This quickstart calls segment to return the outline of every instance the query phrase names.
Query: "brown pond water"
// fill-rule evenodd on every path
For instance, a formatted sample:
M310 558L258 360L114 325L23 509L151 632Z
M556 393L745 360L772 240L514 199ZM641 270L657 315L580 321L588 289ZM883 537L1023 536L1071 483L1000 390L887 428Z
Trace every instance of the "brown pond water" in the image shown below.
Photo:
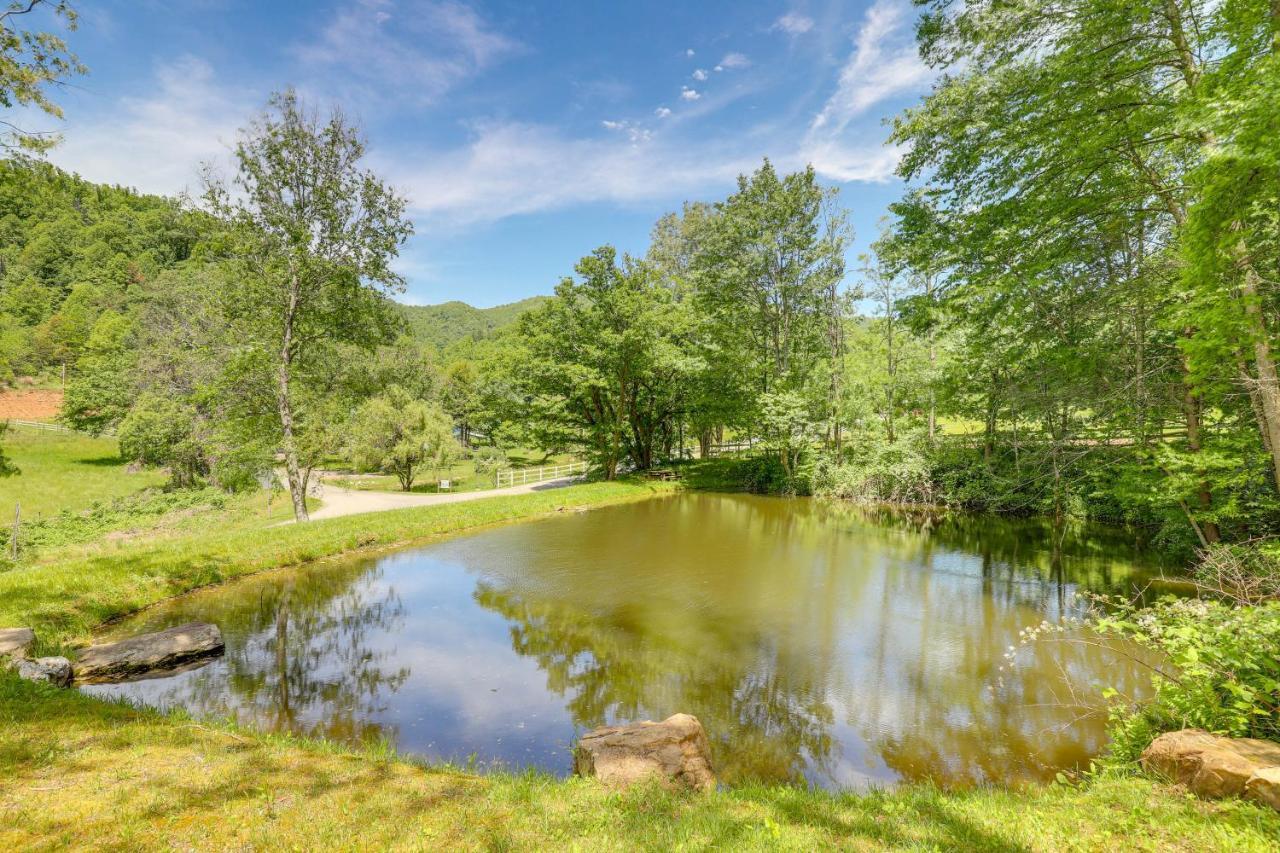
M1039 779L1084 764L1104 747L1103 719L1079 706L1096 705L1102 685L1140 693L1148 677L1120 654L1078 643L1041 644L1020 653L1017 667L997 682L1003 654L1025 626L1080 612L1077 591L1127 592L1146 585L1158 571L1120 532L963 516L939 518L864 511L810 500L694 493L491 529L421 548L257 577L183 597L116 627L115 636L205 619L221 626L227 655L197 670L126 684L85 687L86 692L188 710L200 717L233 717L261 728L356 741L384 738L401 751L431 759L568 773L574 737L595 725L689 712L699 716L710 734L721 779L806 782L836 789L927 778L954 785Z

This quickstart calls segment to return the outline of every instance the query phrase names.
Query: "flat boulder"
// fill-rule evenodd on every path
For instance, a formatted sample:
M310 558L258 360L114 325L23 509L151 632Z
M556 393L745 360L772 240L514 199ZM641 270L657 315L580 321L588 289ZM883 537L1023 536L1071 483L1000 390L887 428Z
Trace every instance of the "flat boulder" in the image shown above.
M71 684L73 675L72 666L69 660L64 657L44 657L31 660L23 658L16 661L16 671L20 677L27 680L47 682L59 687L67 687Z
M1144 769L1184 785L1195 794L1207 798L1243 796L1280 810L1280 743L1258 739L1221 737L1198 729L1186 729L1159 735L1143 753L1140 760Z
M594 777L610 787L625 788L642 781L654 779L669 787L707 791L715 789L716 781L712 767L708 738L699 720L694 716L680 713L659 722L645 721L628 725L597 728L583 735L574 751L575 772L582 777Z
M158 632L139 635L122 641L91 646L80 653L75 664L75 676L78 683L98 683L128 680L159 670L173 669L206 658L222 654L225 647L218 626L206 623L191 623Z
M29 628L0 628L0 656L7 655L15 657L25 657L35 641L35 635L33 630Z

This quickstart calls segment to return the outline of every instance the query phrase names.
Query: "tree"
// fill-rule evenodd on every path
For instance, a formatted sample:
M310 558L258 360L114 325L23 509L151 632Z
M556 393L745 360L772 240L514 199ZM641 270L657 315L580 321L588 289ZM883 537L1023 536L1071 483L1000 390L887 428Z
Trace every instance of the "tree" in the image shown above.
M365 401L358 410L353 420L349 447L357 464L365 468L372 468L395 474L403 491L410 491L421 468L425 466L437 468L449 464L461 452L452 434L452 425L446 413L423 401L412 399L402 390L393 386L383 394Z
M605 245L580 261L575 267L580 279L565 278L557 287L555 298L522 317L518 342L521 355L510 360L526 417L543 447L581 447L600 465L607 479L615 478L620 462L629 459L636 468L648 469L665 446L670 446L681 405L681 381L697 369L696 360L680 347L687 316L647 264L625 256L619 265L614 248Z
M781 177L767 160L751 177L739 176L738 191L716 207L716 215L709 219L692 264L698 309L710 319L710 345L744 371L743 382L756 394L789 391L802 392L810 402L812 419L833 422L832 436L838 436L835 418L839 370L820 370L822 362L834 363L844 355L842 334L844 257L851 235L846 216L835 207L836 192L819 187L813 168ZM829 382L815 386L815 379L826 375Z
M296 383L306 372L315 351L322 342L345 342L369 347L388 336L393 322L384 297L403 288L402 279L389 266L413 228L405 218L406 201L360 164L366 148L356 128L336 109L324 120L300 105L293 90L272 96L266 112L245 130L235 149L237 172L230 187L210 170L206 170L206 204L224 226L222 253L238 271L236 286L231 289L231 313L252 330L259 356L273 363L281 449L296 520L306 520L305 487L300 466Z
M86 69L68 48L63 38L53 33L21 29L21 21L38 9L46 10L69 31L75 31L78 16L68 0L10 0L0 14L0 105L7 109L31 107L54 118L62 118L62 109L49 97L48 89L63 82L68 77L86 73ZM53 147L60 140L56 135L26 130L7 120L0 120L0 147L12 151L41 152Z

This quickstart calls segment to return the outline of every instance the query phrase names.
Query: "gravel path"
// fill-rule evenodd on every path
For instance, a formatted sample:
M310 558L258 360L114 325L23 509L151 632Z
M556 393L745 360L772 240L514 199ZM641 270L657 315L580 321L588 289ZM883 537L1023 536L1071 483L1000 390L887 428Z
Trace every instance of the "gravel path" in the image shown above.
M480 491L437 494L418 494L397 492L352 490L324 482L311 493L322 502L323 506L310 513L310 519L315 520L413 507L460 502L500 496L521 494L564 487L580 481L581 477L574 476L505 488Z

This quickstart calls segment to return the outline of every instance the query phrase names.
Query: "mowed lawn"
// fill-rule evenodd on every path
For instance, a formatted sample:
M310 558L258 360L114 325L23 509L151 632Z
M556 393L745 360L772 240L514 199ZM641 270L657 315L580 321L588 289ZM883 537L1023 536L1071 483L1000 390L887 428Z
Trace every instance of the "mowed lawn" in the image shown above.
M131 472L120 458L116 439L11 426L2 439L5 453L22 472L16 476L0 478L0 524L12 522L16 502L21 502L22 516L28 520L55 514L63 510L76 511L87 508L96 502L128 495L147 487L163 484L167 478L164 472L155 469Z

